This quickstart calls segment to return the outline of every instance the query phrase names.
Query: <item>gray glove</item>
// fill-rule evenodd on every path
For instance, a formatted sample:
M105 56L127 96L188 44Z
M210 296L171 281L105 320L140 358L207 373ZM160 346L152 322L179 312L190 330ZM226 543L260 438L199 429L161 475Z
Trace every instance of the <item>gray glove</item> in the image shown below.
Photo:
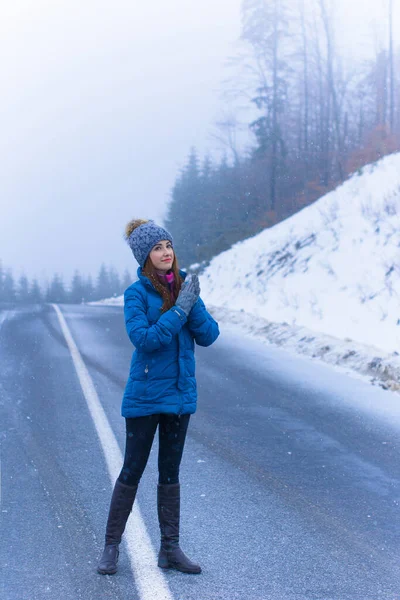
M193 274L188 276L191 280L192 283L193 281L194 288L197 295L197 298L200 294L200 284L198 276L195 274Z
M176 306L180 307L185 313L187 317L188 317L191 310L198 298L200 293L200 286L199 281L197 275L188 275L182 285L180 292L176 301Z

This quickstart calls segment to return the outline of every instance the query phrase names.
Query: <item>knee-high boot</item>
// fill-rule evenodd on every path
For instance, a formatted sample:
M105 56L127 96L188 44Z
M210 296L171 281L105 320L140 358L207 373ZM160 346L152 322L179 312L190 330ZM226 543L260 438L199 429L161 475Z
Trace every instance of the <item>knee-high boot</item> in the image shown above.
M158 559L158 566L165 569L171 568L185 573L196 574L201 573L201 567L188 559L180 548L179 543L180 505L180 483L176 484L159 484L157 492L158 515L161 534L161 546Z
M105 538L105 545L102 556L97 568L98 573L103 574L113 574L117 572L117 564L119 553L119 544L135 499L138 486L128 486L117 480L112 495L107 523Z

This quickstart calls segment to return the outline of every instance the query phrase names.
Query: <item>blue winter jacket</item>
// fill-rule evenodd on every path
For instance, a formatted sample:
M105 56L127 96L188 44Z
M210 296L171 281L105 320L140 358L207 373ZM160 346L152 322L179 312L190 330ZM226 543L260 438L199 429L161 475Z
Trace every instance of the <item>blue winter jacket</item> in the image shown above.
M129 337L135 348L131 362L129 375L122 402L122 416L128 418L161 413L192 414L196 411L197 395L195 373L194 342L201 346L209 346L216 340L219 334L218 324L207 311L202 300L198 299L187 318L183 310L176 306L161 314L163 300L148 278L143 275L139 266L138 273L139 280L132 284L124 293L124 310L126 329ZM185 273L181 272L182 277L186 277Z

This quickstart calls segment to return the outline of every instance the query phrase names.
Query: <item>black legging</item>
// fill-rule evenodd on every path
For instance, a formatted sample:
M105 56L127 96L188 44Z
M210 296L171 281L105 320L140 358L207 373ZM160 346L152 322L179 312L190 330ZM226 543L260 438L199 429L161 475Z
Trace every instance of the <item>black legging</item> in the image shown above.
M152 445L157 425L159 426L159 451L158 460L159 484L174 484L179 483L179 471L190 415L160 414L155 414L146 417L126 418L126 442L124 463L118 479L122 483L131 486L138 484L146 466Z

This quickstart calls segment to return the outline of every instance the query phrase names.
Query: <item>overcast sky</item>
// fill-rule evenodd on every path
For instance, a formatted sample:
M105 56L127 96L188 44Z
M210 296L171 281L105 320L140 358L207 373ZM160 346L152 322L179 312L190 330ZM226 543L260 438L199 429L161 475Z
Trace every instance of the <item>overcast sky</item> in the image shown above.
M234 54L240 33L240 0L71 0L3 0L0 10L1 95L0 100L1 130L0 157L1 194L0 199L0 258L6 266L14 267L17 277L23 270L30 276L47 277L57 270L65 275L67 282L76 266L84 273L96 273L101 262L111 263L121 270L127 267L133 272L137 266L122 237L125 222L132 217L162 219L171 187L192 145L204 152L213 146L210 136L213 122L221 112L220 85L226 76L225 60ZM355 32L373 16L378 0L340 0L348 27L348 44L354 43Z

